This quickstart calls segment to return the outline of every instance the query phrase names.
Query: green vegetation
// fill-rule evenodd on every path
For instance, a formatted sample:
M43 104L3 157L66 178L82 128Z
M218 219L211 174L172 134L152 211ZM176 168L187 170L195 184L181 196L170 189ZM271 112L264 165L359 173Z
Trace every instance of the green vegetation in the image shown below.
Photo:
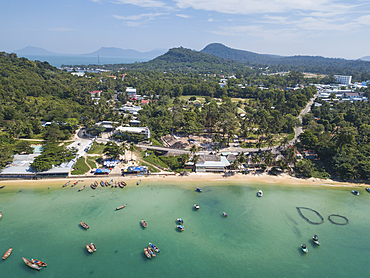
M97 168L96 161L93 157L87 157L86 160L87 164L93 169Z
M143 155L142 159L147 162L152 164L158 167L167 168L168 168L168 165L165 163L153 153L148 156Z
M142 161L141 161L138 163L142 166L147 166L148 168L151 173L157 173L161 171L151 165L146 163Z
M90 170L88 166L87 166L85 162L85 158L84 157L80 157L75 164L73 168L74 168L72 172L70 173L73 175L82 175L86 173Z
M105 144L101 144L94 142L93 144L87 153L90 154L103 154L104 152Z

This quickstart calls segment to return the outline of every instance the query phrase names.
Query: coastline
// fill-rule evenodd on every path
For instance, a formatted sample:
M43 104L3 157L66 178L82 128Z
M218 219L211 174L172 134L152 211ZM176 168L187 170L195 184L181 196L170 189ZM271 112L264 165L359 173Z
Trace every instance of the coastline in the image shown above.
M142 181L157 181L164 180L167 182L171 182L177 185L186 184L185 186L192 186L206 181L209 186L210 181L215 183L213 184L220 185L226 181L230 183L234 182L239 184L244 182L247 185L260 183L265 184L291 186L303 186L318 187L322 186L327 187L364 187L368 185L365 183L360 183L342 182L334 181L329 179L327 180L315 178L303 179L290 176L286 174L282 174L275 176L270 175L266 173L258 174L240 174L238 173L232 176L224 177L223 174L207 173L190 173L186 176L174 175L164 176L166 175L136 176L121 176L117 178L112 178L116 181L126 181L129 187L135 185L138 179L142 179ZM98 176L96 177L81 178L79 177L57 178L33 180L20 180L22 179L0 181L0 186L4 185L8 188L17 189L24 189L28 188L39 189L52 189L61 188L63 184L69 181L73 182L80 181L74 188L78 189L85 183L87 187L96 180L98 181L103 180L109 180L113 177L105 176Z

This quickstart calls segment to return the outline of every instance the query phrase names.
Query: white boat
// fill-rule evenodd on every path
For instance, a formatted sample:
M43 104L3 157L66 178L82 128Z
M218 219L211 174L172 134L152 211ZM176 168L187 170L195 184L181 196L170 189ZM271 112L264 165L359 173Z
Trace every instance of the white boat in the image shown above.
M257 194L258 197L262 197L263 195L263 194L262 190L259 190Z
M306 244L301 244L301 248L304 253L308 253L308 250Z

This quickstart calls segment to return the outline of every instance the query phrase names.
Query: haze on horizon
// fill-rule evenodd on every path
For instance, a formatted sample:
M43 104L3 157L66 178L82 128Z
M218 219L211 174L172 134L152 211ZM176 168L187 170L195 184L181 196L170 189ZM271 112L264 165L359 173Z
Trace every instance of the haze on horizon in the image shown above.
M52 52L70 54L81 54L93 52L102 47L115 47L145 52L157 49L168 49L181 46L192 49L200 50L210 43L219 42L229 47L264 54L272 54L288 56L295 55L310 55L351 59L356 59L369 55L370 0L253 0L235 0L231 1L217 0L77 0L52 1L46 0L31 1L23 0L12 1L0 0L0 28L1 32L0 51L12 52L28 46L41 47Z

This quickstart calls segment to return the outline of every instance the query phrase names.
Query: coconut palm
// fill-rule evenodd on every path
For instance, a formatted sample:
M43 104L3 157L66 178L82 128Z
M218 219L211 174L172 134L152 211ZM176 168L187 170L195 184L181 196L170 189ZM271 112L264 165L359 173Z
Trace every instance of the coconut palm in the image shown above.
M196 170L196 165L200 158L198 155L194 155L192 159L193 165L193 172L197 171Z
M190 149L191 154L194 156L194 154L198 151L198 147L195 145L193 145Z
M135 149L135 147L134 143L131 142L129 146L129 149L131 153L131 161L132 159L132 155Z

